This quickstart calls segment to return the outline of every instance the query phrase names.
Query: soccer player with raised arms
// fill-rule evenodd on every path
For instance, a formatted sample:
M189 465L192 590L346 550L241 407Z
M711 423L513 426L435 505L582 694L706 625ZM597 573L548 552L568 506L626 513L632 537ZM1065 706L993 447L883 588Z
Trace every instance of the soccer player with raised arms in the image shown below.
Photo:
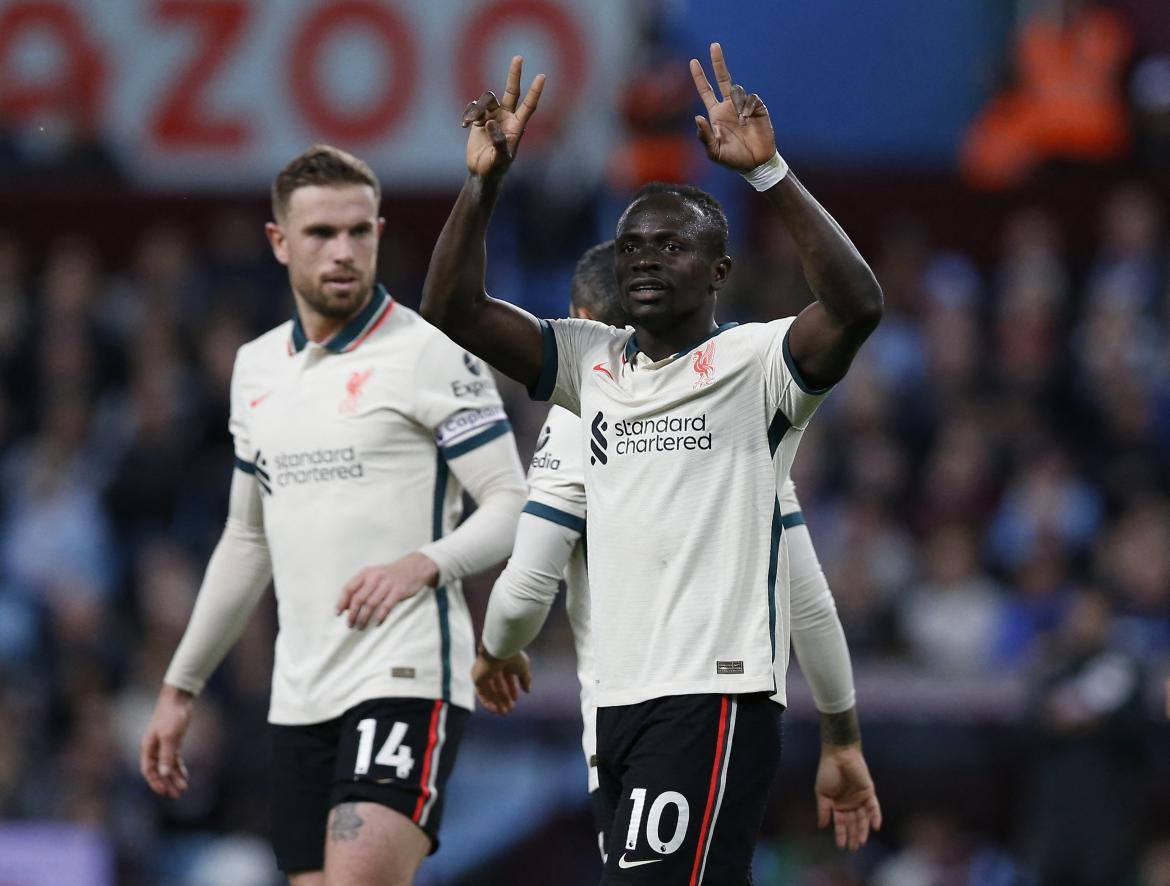
M789 558L778 496L806 424L882 317L882 293L868 266L841 229L792 174L779 154L763 100L733 83L717 43L710 52L722 100L716 98L698 60L690 65L708 116L697 118L698 135L713 160L743 174L776 211L794 237L815 301L795 318L739 326L715 324L716 295L731 271L725 219L715 200L694 188L667 186L645 188L623 212L615 237L615 272L633 329L621 330L581 319L542 321L484 293L485 234L502 182L544 85L540 75L520 101L521 59L513 59L502 100L487 92L466 108L468 177L434 249L421 312L461 344L521 383L538 399L549 399L581 416L588 511L587 535L600 791L612 815L603 883L744 884L780 749L776 702L784 703L790 620ZM824 744L840 750L836 783L827 790L837 832L854 847L881 818L863 758L853 709L824 719Z
M383 225L378 181L366 163L338 149L316 145L290 162L274 181L268 235L275 257L287 267L295 304L293 318L240 348L232 376L230 426L236 453L227 524L210 561L186 631L167 672L141 748L140 770L154 791L174 799L187 788L189 776L179 751L198 692L240 634L271 579L280 615L269 716L272 735L272 834L278 864L294 886L405 886L435 846L449 774L474 697L469 675L474 653L470 618L459 580L507 557L526 493L509 423L487 368L375 283L377 248ZM459 526L463 490L480 505L474 514Z
M566 586L565 605L576 648L583 726L582 740L594 823L603 860L608 854L605 838L611 815L603 801L596 757L596 706L593 701L593 656L589 622L589 587L584 536L588 518L580 418L554 404L541 431L528 474L529 498L519 522L513 553L490 595L479 652L472 674L478 698L492 713L507 714L514 708L521 689L530 687L529 663L524 651L539 631L557 595L562 575ZM792 645L811 688L815 706L825 721L827 735L832 736L834 717L851 712L856 700L848 647L829 587L820 565L791 479L786 477L779 494L782 526L789 555ZM570 315L621 328L628 323L614 273L613 240L590 247L578 262L571 286ZM831 821L833 792L837 791L842 766L862 774L867 769L857 747L843 748L825 743L815 785L819 822L823 827ZM863 843L865 833L838 833L839 846Z

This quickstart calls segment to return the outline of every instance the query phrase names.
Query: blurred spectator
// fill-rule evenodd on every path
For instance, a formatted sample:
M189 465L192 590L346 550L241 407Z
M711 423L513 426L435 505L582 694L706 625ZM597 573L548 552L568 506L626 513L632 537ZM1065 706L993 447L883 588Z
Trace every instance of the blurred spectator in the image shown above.
M1119 638L1130 653L1145 658L1170 651L1170 543L1170 506L1164 498L1146 495L1131 503L1098 542L1096 564L1098 575L1117 591L1119 609L1118 616Z
M1117 10L1091 0L1051 0L1021 24L1011 56L1012 84L994 96L971 125L961 152L961 168L971 184L992 189L1019 184L1033 169L1051 159L1091 163L1118 161L1129 147L1131 137L1122 79L1132 51L1133 37L1128 22Z
M963 833L951 814L939 813L921 813L913 816L907 824L904 848L878 866L871 881L872 886L983 886L1018 886L1019 872L1006 853L989 845L984 845L971 835Z
M1111 605L1104 593L1088 587L1077 594L1036 672L1029 710L1032 718L1032 750L1026 770L1022 828L1027 856L1039 886L1112 886L1123 882L1134 859L1136 778L1141 766L1141 747L1136 728L1140 715L1142 675L1137 661L1114 645Z
M1170 886L1170 840L1163 839L1149 846L1142 855L1139 874L1136 886Z
M975 536L968 528L955 524L942 524L927 535L924 546L923 580L901 598L899 608L899 625L910 653L929 672L936 675L982 673L994 668L997 642L1003 631L1004 605L999 587L979 569Z
M1150 167L1163 168L1170 164L1170 54L1163 53L1148 57L1137 65L1130 82L1130 96L1134 114L1137 145L1136 152L1143 165Z
M1044 541L1054 542L1062 548L1065 555L1075 554L1086 549L1095 536L1102 517L1103 502L1091 484L1077 475L1065 453L1050 445L1022 462L1012 480L1007 484L989 531L990 551L997 565L1012 570L1030 557L1035 546Z

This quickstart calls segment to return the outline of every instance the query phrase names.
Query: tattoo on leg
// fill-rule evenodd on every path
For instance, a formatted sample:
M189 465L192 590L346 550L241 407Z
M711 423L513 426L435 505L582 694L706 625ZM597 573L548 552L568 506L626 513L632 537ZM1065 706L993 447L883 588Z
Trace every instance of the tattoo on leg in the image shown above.
M356 803L342 803L335 807L329 829L330 837L334 842L349 842L355 840L359 835L359 830L365 821L356 813Z

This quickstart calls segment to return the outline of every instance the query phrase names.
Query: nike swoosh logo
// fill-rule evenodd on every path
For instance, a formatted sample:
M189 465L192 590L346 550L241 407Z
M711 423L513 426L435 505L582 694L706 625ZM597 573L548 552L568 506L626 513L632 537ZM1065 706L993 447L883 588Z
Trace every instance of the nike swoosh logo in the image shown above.
M626 869L659 862L663 861L665 859L653 859L638 861L627 861L624 852L618 863L619 868Z
M602 363L597 363L593 368L594 371L604 372L608 376L613 380L612 374L608 368Z
M254 408L266 399L266 398L273 392L269 391L250 401L250 408Z

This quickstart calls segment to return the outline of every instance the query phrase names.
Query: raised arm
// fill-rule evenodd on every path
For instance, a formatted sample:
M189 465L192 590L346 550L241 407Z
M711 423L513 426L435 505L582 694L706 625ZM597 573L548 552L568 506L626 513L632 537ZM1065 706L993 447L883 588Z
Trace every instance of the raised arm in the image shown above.
M717 99L698 59L690 62L692 76L709 118L696 117L697 133L712 160L745 175L777 211L796 242L804 274L817 301L803 310L788 332L789 351L802 377L813 388L827 388L843 378L860 346L878 325L882 314L882 293L873 273L842 229L796 178L778 154L768 111L758 94L747 94L742 86L733 83L718 42L711 45L711 61L723 101Z
M491 297L485 292L486 230L506 173L515 156L526 123L537 106L546 76L537 75L523 101L519 104L522 58L512 58L502 102L490 91L470 103L464 113L462 125L470 128L467 149L467 165L469 174L436 243L424 285L420 311L424 317L460 345L479 356L500 371L530 388L536 386L543 364L543 338L537 319L522 309Z

